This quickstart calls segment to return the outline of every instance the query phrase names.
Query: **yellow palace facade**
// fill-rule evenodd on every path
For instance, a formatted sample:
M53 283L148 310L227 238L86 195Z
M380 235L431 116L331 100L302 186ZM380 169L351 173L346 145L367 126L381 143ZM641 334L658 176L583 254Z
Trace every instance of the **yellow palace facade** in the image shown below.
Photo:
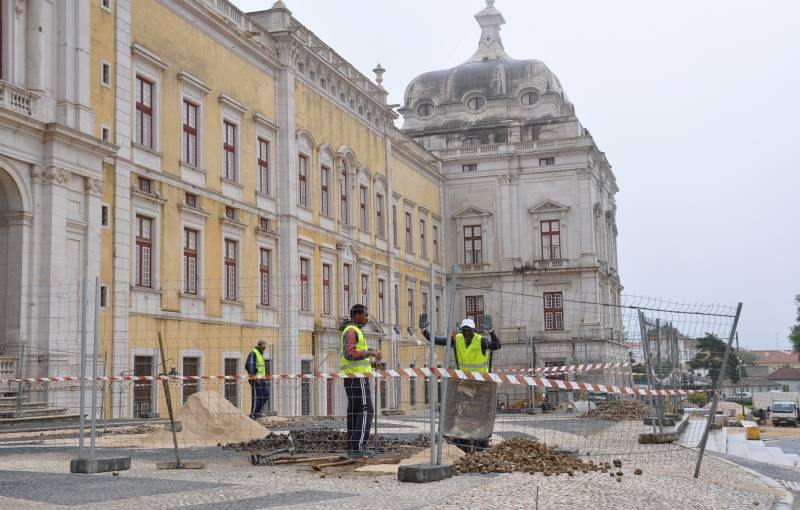
M440 331L446 314L443 272L443 185L440 162L394 128L395 113L387 104L378 65L375 81L367 78L294 18L280 0L270 10L245 14L224 0L91 0L91 99L95 136L117 147L104 161L100 243L101 317L101 359L106 359L107 375L154 375L162 372L158 336L163 339L167 370L184 375L243 375L245 358L260 338L268 342L267 356L272 374L337 372L340 322L352 303L368 304L373 319L367 329L370 343L383 351L387 367L425 366L427 352L418 342L417 316L425 311L435 316ZM339 382L277 384L271 405L279 414L343 414L345 402ZM106 395L105 412L108 417L148 417L164 413L163 396L154 382L114 385ZM204 388L216 391L244 410L250 406L248 386L203 380L182 385L176 401ZM422 384L381 392L384 407L396 407L423 400Z

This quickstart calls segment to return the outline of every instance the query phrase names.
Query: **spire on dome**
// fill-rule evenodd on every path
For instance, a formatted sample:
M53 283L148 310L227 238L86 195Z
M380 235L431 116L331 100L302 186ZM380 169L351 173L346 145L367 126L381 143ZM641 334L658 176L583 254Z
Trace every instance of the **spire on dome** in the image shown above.
M505 24L505 20L502 14L494 6L496 0L486 0L487 7L474 16L481 28L481 35L478 48L475 54L466 62L477 62L489 60L511 59L505 52L500 34L501 25Z

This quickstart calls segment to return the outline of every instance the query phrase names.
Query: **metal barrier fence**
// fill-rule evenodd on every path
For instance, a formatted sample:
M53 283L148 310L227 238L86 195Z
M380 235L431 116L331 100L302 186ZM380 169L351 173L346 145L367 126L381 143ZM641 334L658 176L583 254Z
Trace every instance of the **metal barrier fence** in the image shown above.
M60 429L39 439L44 445L73 447L83 443L73 424L82 416L96 420L96 447L108 450L134 448L152 450L173 448L173 436L167 425L167 390L180 430L176 435L180 448L228 448L256 454L285 448L304 453L345 453L354 447L347 443L348 408L367 406L376 410L367 447L387 456L418 457L420 461L452 460L454 445L467 452L517 437L533 439L589 460L686 457L687 449L700 445L706 421L683 412L711 391L722 361L712 356L704 366L697 365L697 339L724 343L732 333L738 312L732 307L682 304L630 295L620 301L562 291L537 295L480 288L453 280L433 299L424 286L407 290L403 298L383 292L380 286L334 293L326 284L314 289L301 279L297 286L266 291L263 277L255 281L237 280L233 290L227 281L198 295L185 292L184 282L161 282L160 290L139 288L114 296L111 286L73 284L57 288L6 289L5 294L30 305L19 314L24 336L0 343L0 417L7 427L29 427L38 421ZM373 377L351 380L339 374L343 310L364 298L370 305L371 321L363 328L370 348L383 352ZM440 342L452 342L452 326L466 317L476 321L479 330L495 325L501 349L489 352L492 374L480 375L461 370L451 344L432 347L421 327L429 322ZM246 370L247 360L260 339L265 341L266 379L256 382ZM288 313L271 304L283 293L295 294L300 307ZM642 437L674 432L674 440L659 444L642 444ZM359 384L359 401L348 401L344 384ZM350 417L351 427L363 432L366 424L361 413ZM249 419L259 401L263 404L258 420ZM325 283L322 273L310 278Z

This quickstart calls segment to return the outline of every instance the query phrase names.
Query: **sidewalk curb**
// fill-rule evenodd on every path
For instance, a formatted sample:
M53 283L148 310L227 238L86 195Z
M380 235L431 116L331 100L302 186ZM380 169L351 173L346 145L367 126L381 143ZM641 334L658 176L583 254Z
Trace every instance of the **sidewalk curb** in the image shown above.
M751 474L760 479L771 488L779 490L783 492L783 496L776 496L776 499L770 508L772 510L792 510L794 501L794 495L773 478L736 463L736 462L716 456L715 459L731 464Z

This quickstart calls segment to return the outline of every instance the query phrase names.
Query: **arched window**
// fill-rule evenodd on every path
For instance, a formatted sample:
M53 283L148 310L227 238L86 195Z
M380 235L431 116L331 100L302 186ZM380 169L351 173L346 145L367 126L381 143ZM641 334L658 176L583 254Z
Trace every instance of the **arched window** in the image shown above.
M533 91L530 91L523 93L520 99L521 103L526 106L530 106L536 104L539 100L539 96L538 92Z
M467 102L467 108L473 111L478 111L484 108L486 100L480 96L470 98Z
M417 108L417 112L420 117L427 117L432 115L434 111L434 105L431 103L423 103Z

